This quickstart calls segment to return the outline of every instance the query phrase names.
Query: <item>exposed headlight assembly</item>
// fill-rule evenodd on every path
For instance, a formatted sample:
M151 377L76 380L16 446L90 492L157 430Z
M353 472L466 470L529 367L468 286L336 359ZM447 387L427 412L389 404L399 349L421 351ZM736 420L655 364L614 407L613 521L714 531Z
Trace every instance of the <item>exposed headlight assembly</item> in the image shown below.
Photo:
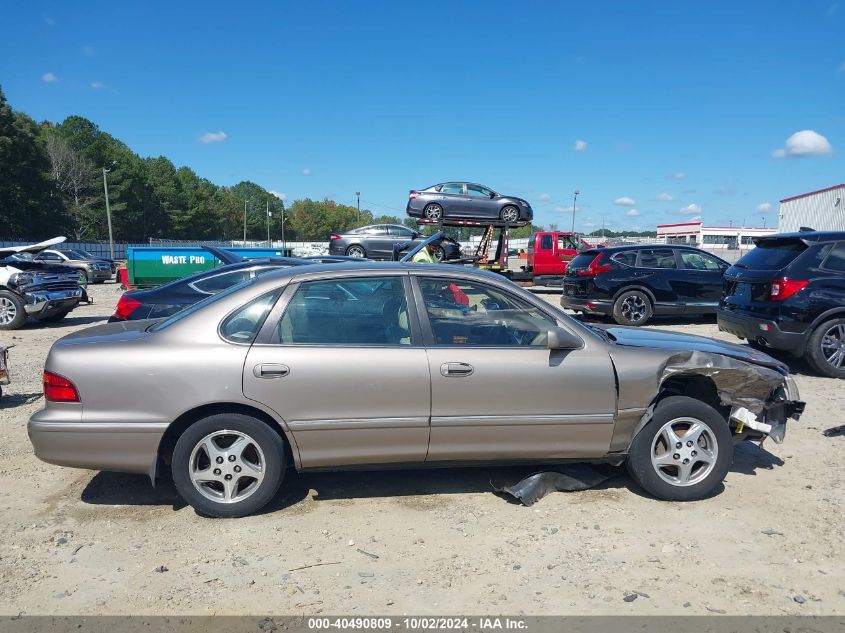
M9 285L15 287L23 287L31 285L35 282L35 276L30 273L15 273L10 277L9 281Z

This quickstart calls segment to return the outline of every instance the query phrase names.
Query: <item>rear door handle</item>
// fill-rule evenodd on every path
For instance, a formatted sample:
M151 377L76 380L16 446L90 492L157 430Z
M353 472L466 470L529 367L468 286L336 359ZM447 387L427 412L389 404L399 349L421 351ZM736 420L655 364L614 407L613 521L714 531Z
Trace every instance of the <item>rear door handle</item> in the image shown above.
M459 377L468 376L472 374L474 370L473 366L467 363L457 362L452 362L448 363L441 364L440 373L445 377Z
M259 364L254 366L253 373L255 377L262 378L277 378L286 376L289 374L290 370L288 366L281 364L266 363L264 364Z

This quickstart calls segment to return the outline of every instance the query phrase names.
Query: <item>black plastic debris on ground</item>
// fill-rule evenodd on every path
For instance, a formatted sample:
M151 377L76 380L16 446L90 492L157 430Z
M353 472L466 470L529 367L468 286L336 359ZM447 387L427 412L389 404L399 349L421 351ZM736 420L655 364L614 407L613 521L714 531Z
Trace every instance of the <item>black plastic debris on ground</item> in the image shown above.
M845 436L845 425L841 425L839 426L830 428L823 431L823 435L827 437Z
M556 467L552 470L548 470L531 474L513 485L497 486L491 482L494 490L498 493L510 496L529 507L547 495L553 492L570 492L581 491L596 487L620 473L620 468L605 465L597 466L586 464L573 464Z

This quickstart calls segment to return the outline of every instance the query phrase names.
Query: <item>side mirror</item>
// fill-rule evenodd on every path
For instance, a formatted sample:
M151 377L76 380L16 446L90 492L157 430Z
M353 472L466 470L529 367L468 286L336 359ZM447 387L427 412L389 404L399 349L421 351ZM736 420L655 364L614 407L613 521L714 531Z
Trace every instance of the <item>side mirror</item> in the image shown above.
M569 350L580 349L583 345L583 341L575 335L563 328L559 327L554 327L548 331L548 348L552 350Z
M414 240L419 238L421 234L415 231L412 234L412 239Z
M489 195L490 198L493 199L496 197L496 193L495 192L491 192Z

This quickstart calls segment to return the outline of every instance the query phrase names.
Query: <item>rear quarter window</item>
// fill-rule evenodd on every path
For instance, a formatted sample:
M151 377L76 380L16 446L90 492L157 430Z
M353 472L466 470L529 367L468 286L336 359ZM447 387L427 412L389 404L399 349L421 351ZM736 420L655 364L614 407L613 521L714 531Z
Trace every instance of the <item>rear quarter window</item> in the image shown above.
M822 267L825 269L840 272L845 272L845 242L840 242L833 246L824 262Z
M637 252L632 250L633 251L624 251L613 254L610 259L615 262L628 266L632 267L636 266Z

